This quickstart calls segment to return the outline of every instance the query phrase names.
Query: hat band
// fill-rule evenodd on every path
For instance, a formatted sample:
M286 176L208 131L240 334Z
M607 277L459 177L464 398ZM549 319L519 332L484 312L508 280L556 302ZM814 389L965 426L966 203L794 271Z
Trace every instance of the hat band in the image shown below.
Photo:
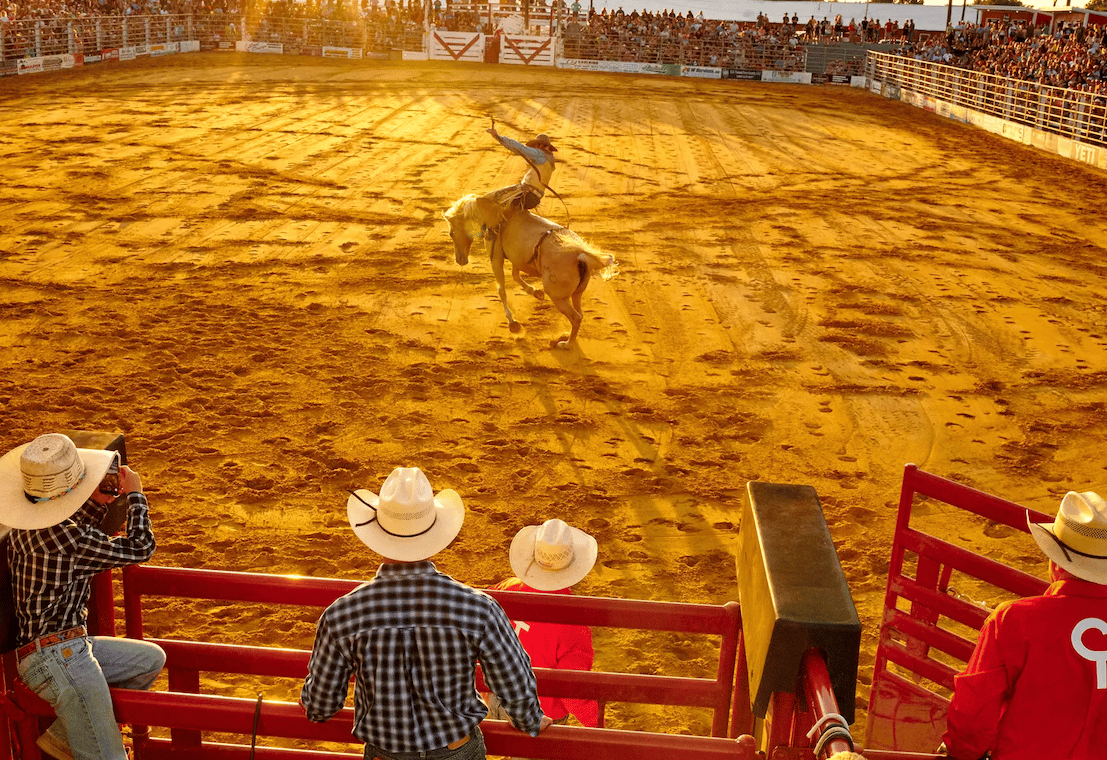
M399 538L414 538L425 534L433 529L437 521L437 514L436 512L430 525L425 529L413 534L399 534L388 530L379 522L377 514L377 508L370 504L360 497L356 492L348 491L364 505L374 512L374 516L368 520L354 525L355 528L367 526L374 522L377 522L378 528L388 535Z
M1067 561L1072 562L1071 556L1069 556L1069 552L1073 553L1086 558L1101 560L1107 560L1107 555L1099 555L1082 552L1067 545L1056 536L1052 530L1047 529L1046 532L1057 544L1065 555Z
M73 491L82 481L84 477L84 471L74 484L62 492L49 496L35 496L24 490L24 495L27 500L32 503L37 504L45 503L62 497Z
M572 546L568 546L556 552L536 551L534 560L536 564L543 569L549 571L555 571L563 569L572 563L573 551Z

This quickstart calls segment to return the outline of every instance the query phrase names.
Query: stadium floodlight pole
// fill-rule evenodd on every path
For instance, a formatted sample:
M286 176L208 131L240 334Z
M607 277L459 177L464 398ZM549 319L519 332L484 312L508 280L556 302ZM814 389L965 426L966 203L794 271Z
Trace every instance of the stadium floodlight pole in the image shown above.
M952 4L952 0L948 0L947 5L947 18L946 20L947 28L951 25Z

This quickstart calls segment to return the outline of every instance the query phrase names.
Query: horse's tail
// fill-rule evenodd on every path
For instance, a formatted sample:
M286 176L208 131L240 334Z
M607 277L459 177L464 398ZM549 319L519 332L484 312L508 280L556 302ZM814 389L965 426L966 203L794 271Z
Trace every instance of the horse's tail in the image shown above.
M597 273L604 280L610 280L619 273L619 266L613 255L605 252L596 246L586 241L574 232L566 229L559 235L563 242L578 250L579 258L589 271Z

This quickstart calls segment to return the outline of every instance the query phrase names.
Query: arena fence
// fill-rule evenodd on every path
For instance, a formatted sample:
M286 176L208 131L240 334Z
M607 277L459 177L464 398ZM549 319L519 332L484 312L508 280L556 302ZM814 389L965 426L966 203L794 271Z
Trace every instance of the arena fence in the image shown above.
M889 571L882 630L879 637L871 689L865 747L898 751L932 751L941 741L955 675L962 671L974 648L976 637L991 610L971 597L994 598L997 594L1011 598L1042 594L1047 582L926 532L912 524L913 508L921 501L939 502L971 513L996 525L1028 534L1027 515L1035 522L1051 522L1050 516L923 471L911 463L905 467Z
M1107 168L1107 95L1061 88L888 54L869 52L865 74L868 85L873 92L927 109L1084 162Z

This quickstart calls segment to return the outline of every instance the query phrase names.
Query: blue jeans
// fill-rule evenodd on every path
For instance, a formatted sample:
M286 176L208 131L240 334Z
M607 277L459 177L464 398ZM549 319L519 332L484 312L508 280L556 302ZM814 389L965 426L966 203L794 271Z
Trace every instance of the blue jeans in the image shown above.
M470 741L455 750L444 748L422 752L388 752L367 743L364 752L364 760L373 760L378 757L384 760L486 760L486 747L479 726L475 726L470 735Z
M58 718L48 730L57 739L68 744L76 760L127 760L122 739L113 711L108 685L131 689L147 689L157 678L165 662L165 652L157 645L140 640L110 637L82 637L48 646L29 655L18 663L18 674L29 688L53 706Z

